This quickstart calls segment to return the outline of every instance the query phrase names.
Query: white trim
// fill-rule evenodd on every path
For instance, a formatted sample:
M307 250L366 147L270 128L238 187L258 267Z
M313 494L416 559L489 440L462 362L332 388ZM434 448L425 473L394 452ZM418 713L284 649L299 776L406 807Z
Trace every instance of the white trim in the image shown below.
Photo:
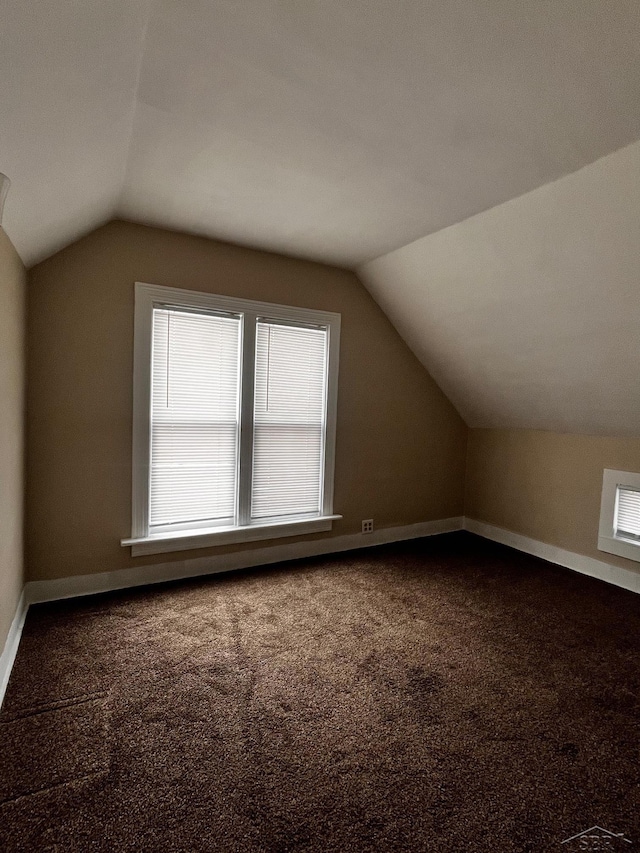
M123 546L131 546L132 556L174 552L193 549L254 541L267 540L327 531L332 529L333 521L341 519L340 515L318 517L242 526L232 526L198 531L190 530L171 533L153 534L147 537L133 538L120 541Z
M640 593L640 574L590 557L566 550L484 522L465 517L464 522L464 529L468 531L572 570L607 582L633 592Z
M461 530L463 525L463 517L452 517L409 525L379 529L370 534L353 534L336 537L289 543L219 555L143 566L115 571L50 580L32 581L27 584L27 600L31 603L43 602L174 580L189 578L315 556L330 555L334 553Z
M277 545L225 554L142 566L130 569L49 580L28 582L25 589L28 604L55 600L168 581L213 574L315 556L330 555L334 553L452 532L465 530L586 575L597 578L634 592L640 592L640 574L589 557L565 550L471 518L454 517L409 525L378 529L370 534L355 534Z
M598 549L604 552L613 554L636 561L640 561L640 543L616 534L616 524L618 486L625 486L640 489L640 473L634 472L628 472L611 469L603 469L603 483L601 499L601 507L598 537Z
M51 601L200 576L315 556L329 555L345 551L446 533L465 530L556 564L640 594L640 574L538 541L499 527L466 517L453 517L410 525L379 529L370 534L354 534L331 538L291 543L229 554L163 563L116 571L49 580L28 582L23 591L0 660L0 708L19 645L29 604Z
M23 589L17 605L14 617L7 636L2 654L0 657L0 707L1 709L6 690L17 653L22 634L28 607L25 589Z
M328 340L327 353L328 362L326 396L324 456L323 487L323 500L322 511L324 516L330 516L333 512L336 434L337 430L337 410L341 314L335 314L332 322L327 325Z
M153 299L150 291L136 283L135 289L134 330L133 400L132 444L132 536L141 535L148 530L149 494L149 457L150 435L151 379L152 321Z
M233 314L248 313L271 319L281 319L307 323L311 325L326 326L340 320L340 314L326 311L227 296L215 294L205 291L195 291L140 282L136 282L136 293L144 293L153 303L179 306L186 304Z
M0 709L17 653L28 608L32 604L88 595L140 586L213 574L315 556L329 555L333 553L462 530L463 517L454 517L409 525L380 529L371 534L356 534L280 545L229 554L143 566L136 568L49 580L27 582L22 592L0 661Z
M160 537L149 536L149 457L150 435L152 321L154 306L184 306L218 311L242 316L243 376L241 410L239 492L240 496L238 538L224 538L225 542L255 541L258 537L252 534L239 535L248 526L251 477L251 462L255 342L255 325L258 318L265 317L326 328L328 339L327 356L328 362L324 456L322 517L327 518L333 516L333 500L337 407L337 392L341 315L337 313L283 305L144 283L135 282L133 396L132 463L132 515L131 538L121 540L122 546L132 546L132 555L167 553L172 547L159 547ZM180 548L205 547L209 544L223 544L219 532L212 541L196 540L196 533L186 531L193 534L193 544L188 538L181 542ZM324 526L315 531L331 529Z
M240 420L240 433L239 442L237 500L238 500L237 517L239 525L247 525L251 518L251 490L253 474L254 416L255 388L256 334L256 316L250 317L248 323L246 313L241 325L242 335ZM133 548L132 555L136 555Z
M626 558L637 562L640 561L640 542L639 542L619 536L598 536L598 550Z

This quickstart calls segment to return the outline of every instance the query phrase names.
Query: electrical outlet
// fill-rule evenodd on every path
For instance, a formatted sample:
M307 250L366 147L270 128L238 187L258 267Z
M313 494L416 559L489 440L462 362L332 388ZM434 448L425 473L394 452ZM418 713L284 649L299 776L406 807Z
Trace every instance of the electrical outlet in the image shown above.
M374 524L373 519L362 520L362 534L368 534L372 533L374 528L373 526Z

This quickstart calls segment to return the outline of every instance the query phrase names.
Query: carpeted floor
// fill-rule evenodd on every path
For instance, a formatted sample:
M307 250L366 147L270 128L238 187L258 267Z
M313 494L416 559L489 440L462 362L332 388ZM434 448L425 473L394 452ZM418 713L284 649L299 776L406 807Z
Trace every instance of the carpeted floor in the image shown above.
M594 824L627 836L634 844L613 840L611 849L635 850L640 844L639 684L640 680L640 597L465 534L451 535L196 581L32 607L0 718L0 850L30 851L204 851L314 851L433 851L439 853L577 850L579 841L560 843Z

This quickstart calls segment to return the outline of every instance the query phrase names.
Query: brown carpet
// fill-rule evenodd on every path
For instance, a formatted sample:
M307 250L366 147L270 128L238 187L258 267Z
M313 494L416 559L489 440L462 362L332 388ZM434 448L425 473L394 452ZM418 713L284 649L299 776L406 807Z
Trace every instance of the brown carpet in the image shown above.
M581 848L559 842L595 824L626 835L634 845L614 841L611 850L640 848L639 725L640 597L465 534L452 535L214 578L32 607L0 719L0 850L5 851L230 851L439 851L569 851Z

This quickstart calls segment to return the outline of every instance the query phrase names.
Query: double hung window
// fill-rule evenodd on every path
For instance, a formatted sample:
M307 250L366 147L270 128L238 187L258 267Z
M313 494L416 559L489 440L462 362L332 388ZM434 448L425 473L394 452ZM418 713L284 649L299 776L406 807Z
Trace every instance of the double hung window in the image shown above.
M292 535L330 529L333 519L333 479L340 316L335 314L137 283L135 318L132 536L121 543L132 547L133 555Z

